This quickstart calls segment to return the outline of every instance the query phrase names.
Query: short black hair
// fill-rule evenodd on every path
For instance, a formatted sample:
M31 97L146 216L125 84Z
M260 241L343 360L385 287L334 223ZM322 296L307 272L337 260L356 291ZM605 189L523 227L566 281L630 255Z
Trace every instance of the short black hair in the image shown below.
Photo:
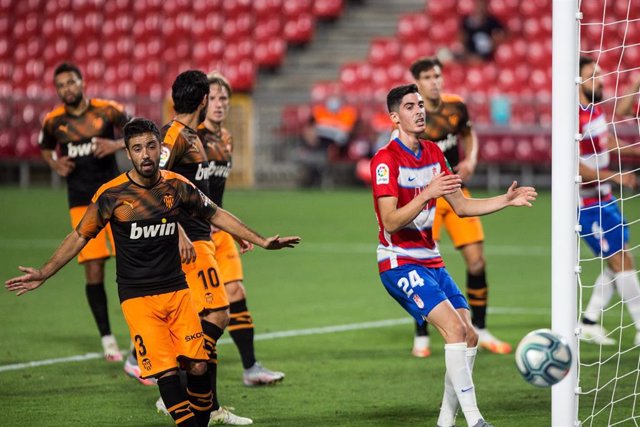
M194 113L197 109L203 98L208 95L210 91L208 79L204 72L197 70L189 70L179 74L172 85L172 97L174 105L174 110L179 114L183 114Z
M415 79L419 78L421 72L428 71L438 65L442 71L443 65L437 57L433 56L431 57L424 57L417 60L410 66L410 71L412 75Z
M594 58L585 55L581 55L579 61L579 75L583 74L582 73L583 68L588 65L592 64L596 62Z
M67 72L72 72L76 74L81 81L83 78L82 74L79 68L79 67L72 63L66 62L64 62L60 64L54 69L54 80L57 75Z
M408 94L415 93L420 94L416 84L408 84L393 88L387 95L387 106L389 113L393 112L397 112L403 98Z
M141 117L134 117L125 124L123 128L124 139L126 147L129 148L129 142L132 137L147 133L153 133L159 143L160 141L160 132L158 128L154 122L148 119Z

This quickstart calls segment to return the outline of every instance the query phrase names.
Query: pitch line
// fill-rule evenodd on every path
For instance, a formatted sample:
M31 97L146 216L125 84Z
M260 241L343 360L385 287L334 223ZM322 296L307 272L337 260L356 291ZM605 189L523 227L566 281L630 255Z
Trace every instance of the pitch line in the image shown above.
M409 317L404 318L393 319L320 327L256 334L253 340L260 341L271 340L285 338L327 334L350 331L374 329L409 324L413 324L413 319ZM78 362L103 358L103 354L94 352L78 355L5 365L0 365L0 372L4 372L71 362ZM488 309L490 314L501 315L550 315L550 309L538 308L496 307ZM234 343L230 338L225 338L218 341L218 344L223 345ZM125 357L129 354L129 350L121 352Z

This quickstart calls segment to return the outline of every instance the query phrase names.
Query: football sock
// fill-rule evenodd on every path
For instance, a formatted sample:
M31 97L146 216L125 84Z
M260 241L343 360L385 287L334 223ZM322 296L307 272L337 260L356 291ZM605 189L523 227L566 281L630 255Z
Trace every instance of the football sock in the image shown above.
M230 304L230 322L227 328L231 336L239 351L244 369L250 369L256 362L254 347L254 327L252 318L246 304L246 299L241 300Z
M211 385L212 399L212 409L216 411L220 407L217 394L217 356L216 345L217 341L222 335L224 331L216 325L205 320L201 321L205 338L205 348L209 356L208 367L208 373Z
M101 336L111 335L111 331L110 326L107 305L107 298L104 286L104 283L91 284L87 283L85 288L88 301L91 310L97 325L99 332Z
M190 408L190 404L185 391L180 385L180 381L177 375L171 375L160 378L157 382L162 399L168 411L178 426L185 427L198 427L199 425L194 414Z
M449 376L465 418L469 426L474 426L482 417L477 405L475 391L467 359L467 344L463 342L461 343L445 344L445 361L446 371L445 375Z
M583 314L582 321L585 324L591 325L598 322L603 311L611 299L614 293L614 284L612 283L613 277L612 271L605 267L596 280L586 309Z
M208 423L212 408L212 394L209 374L205 373L202 375L195 375L187 373L187 393L191 409L194 414L196 419L201 426L206 426Z
M458 407L458 399L453 386L449 375L445 375L445 383L443 399L437 424L439 426L445 427L454 425L456 414ZM477 351L477 346L475 347L467 347L466 352L466 359L469 371L472 375Z
M630 315L636 325L636 329L640 331L640 284L635 271L624 271L615 275L615 279L618 291L629 312Z
M487 308L488 288L485 271L484 270L478 274L473 274L467 271L467 294L472 316L472 321L473 325L480 329L484 329L486 326L486 314Z
M422 325L417 322L415 322L415 336L429 336L428 326L428 322L425 321Z

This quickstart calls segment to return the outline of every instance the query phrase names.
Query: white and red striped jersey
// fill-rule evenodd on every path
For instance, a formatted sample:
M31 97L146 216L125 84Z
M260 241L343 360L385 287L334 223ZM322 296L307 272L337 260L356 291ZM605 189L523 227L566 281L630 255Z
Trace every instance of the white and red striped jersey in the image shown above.
M435 199L429 201L423 210L415 219L401 229L391 234L384 229L380 216L377 200L381 197L389 196L398 198L397 208L404 206L414 198L442 171L451 172L439 147L432 142L421 140L419 153L417 155L403 144L399 139L394 139L376 153L371 162L371 168L374 203L379 229L379 243L377 251L378 266L381 273L404 264L419 264L432 268L444 267L444 263L432 235L432 226L435 215Z
M586 166L595 170L604 169L608 169L610 161L610 157L608 147L608 125L604 113L600 107L591 105L585 107L581 105L579 108L579 125L582 138L580 142L580 162ZM611 184L607 182L584 183L580 189L581 206L584 206L592 204L598 201L610 198L611 192Z

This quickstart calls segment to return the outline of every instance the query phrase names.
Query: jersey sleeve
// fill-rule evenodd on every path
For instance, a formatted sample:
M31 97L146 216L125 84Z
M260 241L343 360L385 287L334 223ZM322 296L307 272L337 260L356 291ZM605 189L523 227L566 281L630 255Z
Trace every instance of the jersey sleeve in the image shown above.
M202 192L192 184L189 182L177 180L178 189L182 203L181 208L190 215L208 221L216 212L219 207Z
M460 115L461 131L466 132L470 131L472 128L472 122L466 105L463 101L460 104Z
M395 163L391 157L385 153L381 152L375 155L371 162L370 168L372 179L372 183L374 198L386 196L398 197L398 169Z
M110 119L118 129L121 133L124 126L131 118L129 114L128 115L124 107L124 106L116 102L111 102L109 111Z
M112 215L114 203L110 199L106 193L103 193L99 196L95 196L92 202L88 207L82 219L76 228L76 231L83 237L87 239L92 239L107 225Z
M179 163L184 153L186 145L184 139L181 135L182 134L169 131L163 137L163 141L161 149L161 155L159 165L161 169L172 170L175 165Z
M57 144L57 140L53 134L52 129L51 121L49 118L45 118L43 125L40 132L38 142L41 149L48 150L54 150Z

